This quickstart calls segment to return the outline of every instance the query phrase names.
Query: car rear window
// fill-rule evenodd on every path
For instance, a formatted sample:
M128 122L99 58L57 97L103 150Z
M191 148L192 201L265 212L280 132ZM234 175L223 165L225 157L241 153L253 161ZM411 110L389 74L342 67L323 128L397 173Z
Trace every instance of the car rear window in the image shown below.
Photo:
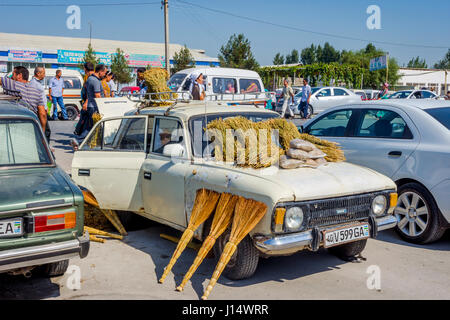
M437 108L427 109L425 111L432 116L439 122L443 125L448 129L450 130L450 107L445 107L441 108Z
M0 167L8 166L29 165L33 165L52 164L52 162L43 141L43 137L36 123L30 120L14 119L0 119Z

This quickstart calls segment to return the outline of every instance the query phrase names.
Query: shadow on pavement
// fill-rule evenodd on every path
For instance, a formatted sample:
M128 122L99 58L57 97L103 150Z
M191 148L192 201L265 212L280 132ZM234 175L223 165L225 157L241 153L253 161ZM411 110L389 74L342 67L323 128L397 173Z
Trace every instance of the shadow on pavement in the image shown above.
M28 279L20 275L14 276L6 274L0 274L0 300L34 300L58 297L60 296L60 289L59 285L51 282L51 279L44 276L36 272Z
M421 245L407 242L404 240L393 230L388 230L380 232L377 237L377 240L379 240L392 243L397 245L401 245L428 250L433 250L450 251L450 229L446 231L442 238L437 241L433 243Z
M330 254L325 250L322 249L315 253L307 251L300 252L291 256L283 257L272 257L268 259L261 258L256 272L254 276L248 279L236 281L229 280L223 274L217 282L223 285L233 287L243 287L254 284L270 281L282 282L322 272L339 269L342 264L350 263L341 260ZM124 242L133 247L150 255L155 266L155 272L157 280L161 277L176 247L176 244L160 237L161 232L162 233L180 238L182 233L166 226L154 223L155 225L147 229L129 233ZM216 260L213 258L206 258L194 274L190 281L186 286L192 286L199 298L203 295L204 288L207 284L213 273L216 266ZM168 276L166 280L174 279L176 285L179 285L197 255L197 251L189 248L187 248L182 254ZM169 290L175 290L175 288L166 288Z

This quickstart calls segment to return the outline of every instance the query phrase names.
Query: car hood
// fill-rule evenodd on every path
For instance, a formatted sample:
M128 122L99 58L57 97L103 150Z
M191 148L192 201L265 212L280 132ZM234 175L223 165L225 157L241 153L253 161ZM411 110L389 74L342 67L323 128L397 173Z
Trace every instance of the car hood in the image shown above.
M62 204L67 203L72 204L74 200L74 196L70 186L64 177L62 171L57 167L51 168L40 168L16 170L10 170L0 171L0 212L4 211L28 209L30 208Z
M389 178L371 169L345 162L339 163L328 163L317 168L279 169L273 167L265 169L238 169L242 174L251 175L255 178L253 184L258 188L265 189L269 192L276 193L278 199L272 199L276 201L300 201L345 196L349 195L360 194L389 189L395 190L397 185ZM239 174L236 171L235 175L238 179Z

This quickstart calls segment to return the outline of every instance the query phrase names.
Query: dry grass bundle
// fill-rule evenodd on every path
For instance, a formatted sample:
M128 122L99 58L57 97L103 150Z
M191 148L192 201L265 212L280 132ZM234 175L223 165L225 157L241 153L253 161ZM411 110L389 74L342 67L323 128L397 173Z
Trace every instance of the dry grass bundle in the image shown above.
M171 91L167 84L167 80L170 79L166 69L158 68L150 68L144 72L143 76L148 89L147 90L148 93L167 92ZM170 94L163 94L161 95L153 95L149 98L154 99L169 99L171 98ZM153 103L154 106L162 106L171 105L171 102L161 102L157 103ZM172 96L175 97L175 95Z
M199 189L197 192L189 223L187 228L184 232L175 250L169 263L165 269L163 274L159 281L161 283L163 283L168 274L171 270L173 266L192 238L196 229L203 223L207 220L215 208L220 195L219 193L212 191L204 189Z
M123 240L123 236L114 234L100 230L91 227L85 226L84 227L84 231L90 232L88 233L91 235L98 235L107 237L120 240Z
M227 193L222 193L218 202L217 206L209 234L205 240L188 272L186 274L181 284L177 288L178 291L182 291L184 287L189 280L213 247L218 237L227 229L230 224L232 220L233 212L235 208L238 198L238 196Z
M92 115L93 123L95 124L102 119L102 116L97 112L96 112Z
M315 145L326 154L325 160L329 162L340 162L345 161L345 158L344 153L339 145L339 144L330 141L324 140L308 134L300 134L300 138L306 141L308 141L314 144Z
M298 130L294 124L283 119L271 119L255 123L244 117L233 117L224 119L219 118L210 122L207 127L208 130L212 130L212 136L219 141L215 146L216 160L227 161L227 148L233 147L235 149L230 154L233 160L238 166L258 168L268 167L279 161L274 156L277 150L279 156L284 155L289 148L290 141L294 139L302 139L310 142L314 144L321 150L328 155L324 158L330 162L339 162L345 160L344 154L338 145L335 143L320 139L307 134L300 134ZM242 130L243 135L241 140L234 138L234 141L227 141L226 131L232 129L237 136L237 130ZM272 132L277 129L279 136L279 142L282 148L279 148L272 143ZM265 140L260 139L265 137L260 130L266 130L267 136ZM254 130L254 135L248 134L250 130ZM256 148L251 147L255 145L254 141L257 141Z
M114 211L107 209L101 209L94 195L90 191L86 190L82 190L84 198L85 203L86 203L93 207L98 209L119 232L122 236L127 235L127 233L120 220L116 213ZM90 226L99 228L98 223L99 223L98 218L93 218L92 215L98 214L98 211L88 212L87 217L91 216L90 219L94 219L96 222L96 224ZM86 212L85 215L86 218Z
M210 281L202 297L203 301L207 299L221 274L236 250L238 245L245 237L258 223L263 217L267 211L267 206L263 203L250 199L246 199L240 196L235 208L235 211L229 240L226 245Z

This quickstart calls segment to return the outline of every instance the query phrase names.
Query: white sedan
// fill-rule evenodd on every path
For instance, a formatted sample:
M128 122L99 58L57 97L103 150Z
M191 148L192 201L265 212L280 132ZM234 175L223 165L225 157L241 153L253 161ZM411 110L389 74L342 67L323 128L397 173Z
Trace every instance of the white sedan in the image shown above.
M410 242L423 244L438 240L450 225L450 101L424 100L401 100L384 100L362 104L351 104L335 107L307 122L301 127L302 131L322 138L340 143L344 150L347 161L368 167L386 175L397 183L399 198L395 212L398 222L397 230L402 238Z
M389 99L437 99L438 95L431 91L425 90L401 90L403 91L398 91L392 94L387 98Z

